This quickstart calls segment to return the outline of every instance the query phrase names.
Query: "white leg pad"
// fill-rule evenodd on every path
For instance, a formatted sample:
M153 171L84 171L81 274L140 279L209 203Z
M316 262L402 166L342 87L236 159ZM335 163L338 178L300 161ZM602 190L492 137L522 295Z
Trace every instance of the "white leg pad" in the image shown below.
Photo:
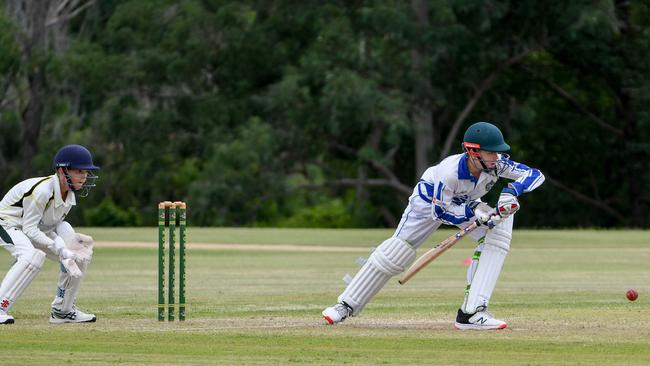
M494 228L488 231L483 242L479 260L474 272L472 267L468 272L469 290L462 308L465 313L470 314L476 312L478 307L483 306L487 307L510 247L510 243L512 238L512 230L514 219L514 215L512 215L501 222Z
M406 242L398 238L393 237L384 241L372 254L339 297L339 302L344 302L353 308L353 316L359 314L365 306L383 287L391 277L404 271L415 259L415 250Z
M71 312L83 279L87 270L89 262L92 257L92 238L88 236L75 232L71 225L67 222L63 220L56 228L56 233L63 238L67 248L80 255L85 255L89 260L77 261L76 263L81 273L80 277L74 277L68 272L64 266L61 266L57 286L56 295L52 303L52 307L64 312ZM88 256L84 250L89 250Z
M0 288L0 309L6 313L29 285L41 269L46 255L43 251L35 249L27 254L21 255L7 273Z
M71 312L83 279L87 270L88 262L82 261L77 263L78 266L82 273L82 277L73 277L67 272L63 266L61 266L58 279L56 295L51 305L52 307L65 312Z
M483 240L485 239L481 239L478 246L476 247L472 258L472 262L469 267L467 273L467 285L471 284L479 262L480 256L483 250Z

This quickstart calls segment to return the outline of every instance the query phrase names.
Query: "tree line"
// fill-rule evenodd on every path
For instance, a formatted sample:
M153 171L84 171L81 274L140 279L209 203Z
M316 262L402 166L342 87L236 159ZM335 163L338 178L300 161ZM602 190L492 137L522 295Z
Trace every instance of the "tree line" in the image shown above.
M364 227L395 226L420 173L449 154L461 152L460 144L465 127L479 120L498 124L512 148L512 159L542 169L548 180L538 191L523 197L519 225L533 227L649 227L650 145L650 3L618 0L541 2L532 0L513 1L443 0L380 1L70 0L4 0L0 17L0 180L3 193L24 177L50 174L52 156L62 144L80 143L92 150L101 169L98 185L70 219L85 225L154 225L158 201L172 199L187 200L192 225ZM486 198L494 204L499 186Z

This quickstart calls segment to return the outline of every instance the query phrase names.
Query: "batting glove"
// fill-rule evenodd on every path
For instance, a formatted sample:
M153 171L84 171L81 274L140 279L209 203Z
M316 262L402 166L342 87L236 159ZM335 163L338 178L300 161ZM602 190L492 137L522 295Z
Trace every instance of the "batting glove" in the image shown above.
M502 191L499 198L497 206L498 215L504 218L508 217L518 211L520 207L516 194L515 190L509 187L505 187Z
M472 210L479 226L487 223L494 214L495 216L495 210L484 202L476 201L468 203L469 206Z

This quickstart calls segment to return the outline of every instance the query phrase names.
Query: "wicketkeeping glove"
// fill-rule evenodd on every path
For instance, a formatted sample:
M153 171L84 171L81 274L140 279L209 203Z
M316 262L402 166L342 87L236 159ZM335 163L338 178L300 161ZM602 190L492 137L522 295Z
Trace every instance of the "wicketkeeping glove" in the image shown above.
M69 259L76 260L78 259L76 254L72 251L66 248L62 248L60 252L59 253L59 257L62 261L63 260Z
M66 270L72 277L79 278L83 276L83 274L80 269L77 263L74 259L70 258L66 259L61 258L61 263Z
M66 270L71 276L76 278L80 278L83 274L75 261L78 260L78 256L72 251L66 248L62 248L59 253L59 258L61 263Z
M78 260L88 262L92 259L93 251L93 238L87 235L79 233L75 233L74 239L66 243L68 248L73 251L76 255Z

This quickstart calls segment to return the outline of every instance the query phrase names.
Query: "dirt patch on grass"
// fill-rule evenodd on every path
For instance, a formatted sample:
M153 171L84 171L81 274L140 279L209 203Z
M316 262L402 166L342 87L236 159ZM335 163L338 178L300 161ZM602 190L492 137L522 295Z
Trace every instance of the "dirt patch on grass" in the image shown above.
M224 250L247 251L300 252L366 252L370 249L367 247L352 247L305 245L279 244L238 244L216 243L188 243L186 246L188 250L198 249L205 250ZM158 244L151 242L126 242L104 241L97 241L94 245L98 248L157 248Z
M135 331L140 331L200 333L210 333L240 331L261 331L276 330L291 333L298 331L314 332L328 334L344 334L350 332L357 334L375 334L382 331L454 331L453 322L448 319L403 319L389 318L351 319L342 324L333 326L329 325L320 317L316 315L310 318L296 317L297 318L285 317L220 318L189 318L183 322L159 322L154 319L125 321L116 319L102 320L103 325L110 329L117 329Z

